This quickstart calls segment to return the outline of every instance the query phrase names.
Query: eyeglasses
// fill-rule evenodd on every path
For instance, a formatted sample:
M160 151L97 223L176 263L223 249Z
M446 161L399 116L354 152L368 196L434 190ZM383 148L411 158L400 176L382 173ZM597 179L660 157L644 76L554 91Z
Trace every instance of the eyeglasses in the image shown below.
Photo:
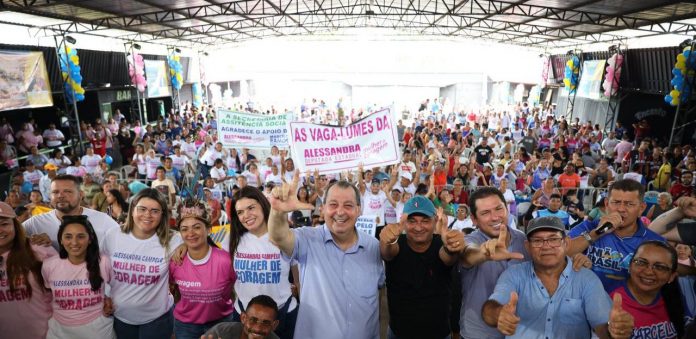
M529 241L531 247L536 248L540 248L544 246L547 242L549 246L555 248L560 246L562 242L563 238L559 237L555 237L553 238L545 238L547 239L539 238L530 238Z
M609 199L609 204L615 207L618 207L622 205L628 208L633 208L639 205L639 203L635 202L626 201L610 200Z
M136 206L136 211L140 214L147 214L155 216L161 215L162 211L163 210L157 209L149 209L143 206Z
M672 269L671 267L664 264L658 263L651 264L646 260L640 258L636 258L632 260L632 262L635 266L644 269L650 266L653 271L663 273L669 273L673 270Z
M272 326L273 322L274 321L268 320L262 320L252 316L251 316L247 318L251 324L258 324L264 327L268 327Z

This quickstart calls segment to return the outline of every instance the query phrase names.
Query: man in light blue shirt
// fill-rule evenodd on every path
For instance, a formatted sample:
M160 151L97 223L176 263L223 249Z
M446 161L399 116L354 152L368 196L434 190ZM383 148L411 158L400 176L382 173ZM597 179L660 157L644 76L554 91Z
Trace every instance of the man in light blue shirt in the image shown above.
M326 224L319 227L306 227L290 230L288 223L288 212L305 209L313 209L312 205L299 202L295 194L299 179L297 171L291 185L285 184L274 189L270 199L272 207L268 221L268 228L271 241L279 247L284 256L297 260L300 264L301 280L300 285L302 298L295 327L294 338L314 338L351 339L356 338L379 339L379 288L384 287L385 275L377 239L357 230L355 224L360 212L360 194L356 187L345 181L339 181L332 184L326 190L323 208Z
M532 258L531 262L527 262L511 266L500 276L493 293L483 307L481 316L489 326L496 326L498 330L509 338L590 338L593 330L601 338L630 338L633 327L633 317L622 309L620 297L615 298L613 305L600 280L592 271L584 268L576 272L572 270L572 259L566 256L569 241L565 234L565 227L560 219L553 217L541 217L531 221L527 228L525 246Z

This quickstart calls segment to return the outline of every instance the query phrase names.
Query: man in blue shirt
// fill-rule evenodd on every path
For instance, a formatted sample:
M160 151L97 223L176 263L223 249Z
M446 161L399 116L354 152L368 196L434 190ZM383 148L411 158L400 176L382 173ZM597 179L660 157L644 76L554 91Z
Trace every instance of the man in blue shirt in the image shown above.
M542 217L532 220L527 229L525 247L533 260L517 265L510 266L498 279L494 292L482 308L482 317L488 325L497 327L500 332L510 338L590 338L592 329L601 338L631 338L634 321L631 315L622 309L620 296L616 297L613 306L608 295L601 287L601 283L595 274L585 268L576 272L572 270L572 259L566 256L569 243L565 235L565 226L557 217Z
M593 264L592 269L599 277L603 284L606 291L610 292L619 287L628 276L628 268L636 247L646 240L666 240L661 236L646 228L639 219L646 206L644 199L645 187L634 180L627 179L617 181L612 185L605 201L607 214L598 221L586 221L572 229L568 235L572 239L569 252L574 253L583 252L589 257ZM603 224L612 225L605 232L601 231Z
M274 188L270 200L272 207L268 220L269 239L281 249L283 255L298 261L300 265L302 281L301 288L302 301L299 307L294 338L315 338L350 339L354 338L379 339L379 288L384 286L385 274L377 239L356 229L355 225L360 212L360 194L357 188L346 181L338 181L328 186L322 207L326 224L319 227L303 227L290 230L288 223L288 213L295 210L314 209L313 205L299 202L296 195L299 174L296 170L292 184Z
M562 205L561 194L555 193L550 195L549 201L548 208L537 210L532 211L532 218L545 217L553 216L559 218L563 223L568 230L569 224L569 214L565 211L560 209ZM530 207L530 209L536 207L536 205L532 205L535 207Z

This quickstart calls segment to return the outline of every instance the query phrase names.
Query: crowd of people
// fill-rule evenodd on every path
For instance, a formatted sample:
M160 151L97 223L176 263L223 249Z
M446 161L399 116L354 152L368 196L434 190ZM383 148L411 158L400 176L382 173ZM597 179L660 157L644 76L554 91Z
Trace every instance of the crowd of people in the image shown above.
M3 120L0 131L0 161L14 175L4 203L0 203L0 333L9 337L49 338L367 338L421 338L591 338L683 338L696 337L696 271L692 246L696 244L695 158L691 145L662 146L644 121L608 129L590 122L566 121L552 107L515 106L456 113L438 99L422 103L409 124L399 119L397 130L402 155L399 164L334 173L299 172L287 149L275 147L265 151L224 147L218 140L215 109L185 106L152 124L129 123L119 111L107 122L84 123L80 129L88 143L82 156L62 154L65 139L53 125L42 133L30 120L17 133ZM315 103L303 105L296 119L344 125L372 113ZM359 216L375 216L375 236L356 230ZM387 329L380 329L380 292L384 288L388 312ZM210 238L212 227L227 224L229 228L221 242ZM53 148L47 157L39 150L42 146ZM27 155L20 163L14 149Z

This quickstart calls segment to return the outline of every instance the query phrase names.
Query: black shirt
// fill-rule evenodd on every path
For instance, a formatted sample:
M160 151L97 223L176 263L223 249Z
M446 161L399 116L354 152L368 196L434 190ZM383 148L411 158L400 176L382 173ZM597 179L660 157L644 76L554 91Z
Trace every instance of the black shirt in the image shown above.
M476 162L479 164L483 164L489 162L490 158L490 156L493 152L493 149L489 146L485 146L479 145L474 148L474 152L476 155Z
M449 309L451 290L451 267L445 265L438 256L442 243L440 235L435 234L429 248L424 253L417 253L408 246L406 235L401 235L398 240L399 254L391 260L386 262L386 276L387 294L390 318L389 326L397 337L406 339L441 338L450 334L449 317Z

